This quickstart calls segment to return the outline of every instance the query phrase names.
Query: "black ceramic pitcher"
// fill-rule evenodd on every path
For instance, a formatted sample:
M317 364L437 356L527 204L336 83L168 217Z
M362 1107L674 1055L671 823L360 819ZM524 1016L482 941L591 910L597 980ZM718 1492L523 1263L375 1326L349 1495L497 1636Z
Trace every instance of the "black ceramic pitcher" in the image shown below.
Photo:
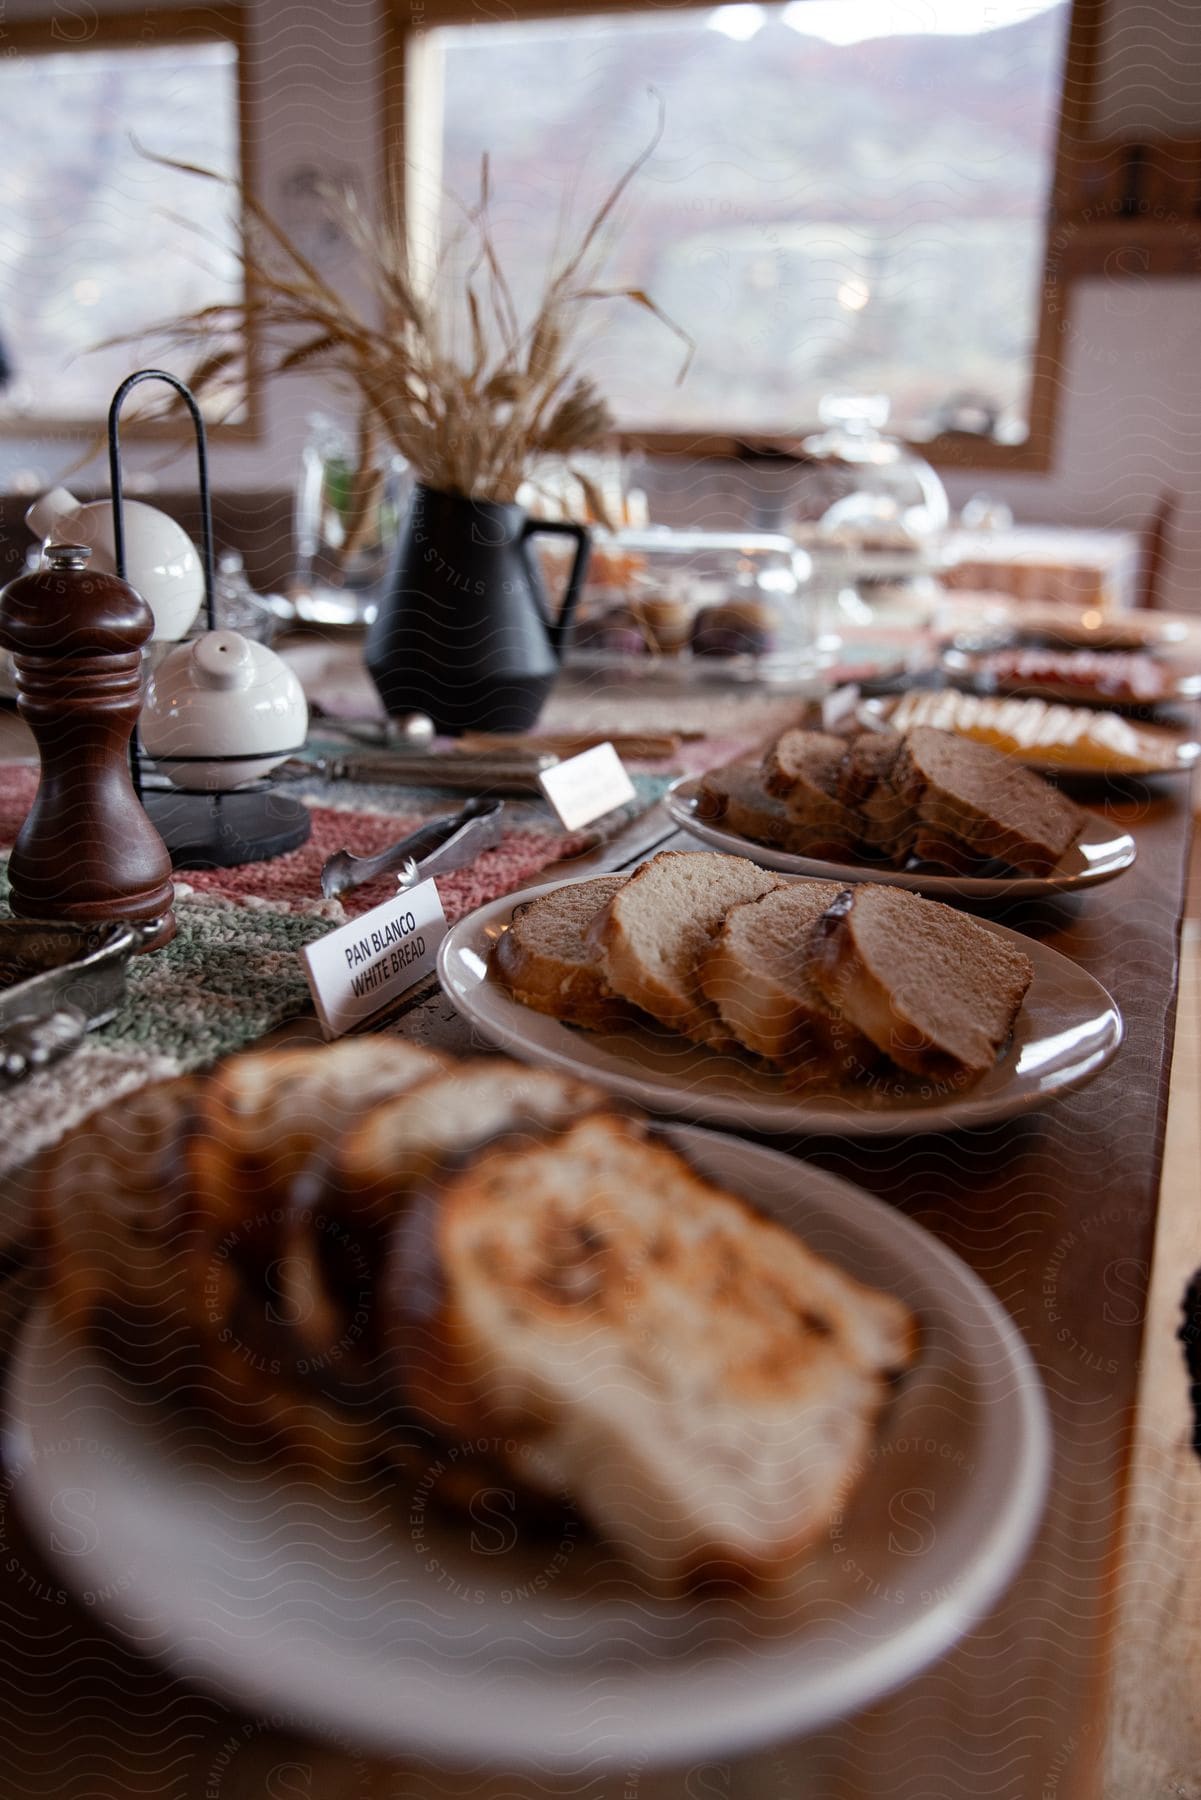
M585 528L571 523L531 520L518 504L478 501L417 485L391 576L367 639L366 662L389 714L428 713L440 733L525 731L535 722L556 674L587 565L590 539ZM552 620L529 541L538 532L571 536L577 546L559 617Z

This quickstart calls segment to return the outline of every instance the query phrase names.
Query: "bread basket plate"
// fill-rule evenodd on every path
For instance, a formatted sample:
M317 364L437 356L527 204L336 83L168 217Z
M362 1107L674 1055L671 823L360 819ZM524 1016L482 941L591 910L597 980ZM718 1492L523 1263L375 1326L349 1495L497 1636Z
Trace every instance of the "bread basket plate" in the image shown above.
M37 1312L26 1323L10 1375L6 1489L59 1578L142 1648L251 1713L279 1714L281 1726L327 1733L343 1746L450 1761L569 1770L588 1787L601 1767L633 1786L648 1763L695 1763L830 1725L915 1676L983 1616L1016 1571L1040 1518L1048 1474L1048 1428L1040 1381L1016 1328L976 1275L928 1232L857 1188L781 1153L695 1128L669 1127L667 1137L703 1173L754 1200L855 1277L901 1296L921 1321L922 1351L887 1403L852 1502L815 1538L799 1585L772 1598L655 1600L584 1534L497 1550L504 1496L486 1489L475 1519L443 1528L384 1495L287 1480L279 1468L214 1453L186 1417L149 1404L91 1349Z
M1085 756L1074 757L1069 747L1055 757L1041 756L1037 745L1022 749L1008 749L1004 752L1037 773L1073 781L1136 781L1155 776L1189 774L1201 759L1201 745L1194 733L1184 728L1138 720L1129 726L1136 733L1145 753L1138 766L1123 766L1120 757L1108 762ZM859 712L882 722L891 718L898 701L891 699L864 701Z
M676 781L664 796L664 806L675 823L713 850L746 857L762 867L786 874L854 882L870 881L901 887L936 899L1011 900L1077 890L1115 878L1135 863L1137 852L1134 838L1098 815L1091 815L1079 839L1065 854L1056 870L1048 876L951 874L920 867L897 870L802 856L749 840L697 815L701 783L693 777Z
M741 1057L691 1042L651 1020L604 1033L582 1030L520 1004L489 972L490 955L517 908L566 884L552 883L495 901L458 922L443 941L438 958L439 979L452 1004L487 1038L526 1062L544 1064L592 1081L652 1111L762 1132L884 1136L948 1130L994 1122L1032 1110L1091 1079L1117 1052L1124 1034L1120 1013L1107 991L1076 963L1031 938L986 921L983 926L1027 954L1036 971L1008 1045L992 1070L968 1089L900 1076L801 1093L788 1087L780 1076Z

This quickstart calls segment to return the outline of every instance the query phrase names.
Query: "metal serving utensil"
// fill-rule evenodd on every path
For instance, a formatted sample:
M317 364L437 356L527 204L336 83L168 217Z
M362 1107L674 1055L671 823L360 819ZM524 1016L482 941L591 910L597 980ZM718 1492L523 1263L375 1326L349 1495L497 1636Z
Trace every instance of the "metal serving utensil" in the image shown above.
M431 787L480 795L486 793L540 794L538 775L558 762L560 757L550 752L514 751L496 755L469 754L452 750L432 752L398 750L393 752L349 753L286 760L272 771L274 781L346 780L363 783L403 787Z
M161 921L142 926L119 923L86 927L58 921L0 921L0 1088L15 1083L76 1049L88 1031L110 1021L124 1001L126 966L145 937L157 934Z
M321 870L321 887L325 898L336 898L383 875L399 870L399 886L409 888L419 881L467 865L483 850L500 844L503 834L504 801L484 796L471 799L458 813L433 819L374 856L359 857L343 849L328 859Z

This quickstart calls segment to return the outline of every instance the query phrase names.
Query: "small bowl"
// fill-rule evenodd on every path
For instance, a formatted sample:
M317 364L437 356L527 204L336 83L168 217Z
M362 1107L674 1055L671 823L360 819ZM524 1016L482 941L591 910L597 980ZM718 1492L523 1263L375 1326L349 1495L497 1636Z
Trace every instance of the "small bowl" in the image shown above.
M176 787L223 792L262 776L303 747L308 725L308 706L296 674L275 652L232 631L215 631L173 650L157 667L149 680L140 725L141 746Z

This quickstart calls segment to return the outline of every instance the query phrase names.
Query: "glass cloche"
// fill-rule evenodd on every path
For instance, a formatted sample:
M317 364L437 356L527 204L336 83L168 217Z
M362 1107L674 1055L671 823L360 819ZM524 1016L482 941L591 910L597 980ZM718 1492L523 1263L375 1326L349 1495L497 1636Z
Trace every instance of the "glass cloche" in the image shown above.
M807 546L840 546L871 555L889 556L928 552L948 524L949 508L945 490L935 470L901 441L882 434L889 412L889 398L881 395L825 396L818 407L824 430L804 439L801 445L809 461L794 495L789 523L793 537Z
M819 404L823 430L802 440L808 460L795 486L787 519L789 533L812 557L815 584L841 625L920 624L927 619L940 598L935 575L942 563L949 508L945 489L933 468L901 441L883 434L890 403L883 395L826 396Z
M661 526L596 535L586 586L574 623L570 660L591 667L620 665L627 674L653 674L661 678L752 680L789 684L810 680L831 656L837 642L824 633L809 594L810 559L785 534L676 530Z

